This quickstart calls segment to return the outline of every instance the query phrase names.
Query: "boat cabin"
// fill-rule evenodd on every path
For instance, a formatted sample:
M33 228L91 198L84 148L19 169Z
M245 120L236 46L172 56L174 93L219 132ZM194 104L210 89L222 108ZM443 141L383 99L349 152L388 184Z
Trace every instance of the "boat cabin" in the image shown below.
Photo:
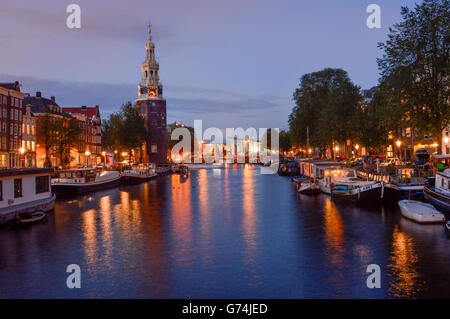
M447 193L450 193L450 168L448 169L447 169L442 172L438 172L436 173L435 184L435 188L441 191L443 191Z
M57 176L52 179L52 183L86 183L95 181L97 174L96 169L88 168L81 169L73 169L61 170L57 171Z
M315 178L319 178L323 175L323 171L327 169L340 168L343 164L335 161L313 160L309 160L311 161L302 161L299 163L300 167L300 174L308 177Z
M14 219L17 214L24 212L32 212L38 209L46 211L52 209L54 204L54 197L50 183L50 179L53 172L53 168L24 168L22 169L6 169L0 170L0 224Z

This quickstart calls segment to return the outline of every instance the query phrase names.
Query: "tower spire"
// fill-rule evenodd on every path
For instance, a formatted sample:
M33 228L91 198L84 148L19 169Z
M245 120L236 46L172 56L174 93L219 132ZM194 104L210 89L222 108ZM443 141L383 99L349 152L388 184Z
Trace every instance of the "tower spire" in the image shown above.
M139 93L139 98L143 99L150 98L162 98L162 86L159 81L159 65L156 60L155 51L155 46L152 41L151 30L151 22L148 25L148 40L145 47L146 51L145 59L141 65L142 74L141 81L138 87Z

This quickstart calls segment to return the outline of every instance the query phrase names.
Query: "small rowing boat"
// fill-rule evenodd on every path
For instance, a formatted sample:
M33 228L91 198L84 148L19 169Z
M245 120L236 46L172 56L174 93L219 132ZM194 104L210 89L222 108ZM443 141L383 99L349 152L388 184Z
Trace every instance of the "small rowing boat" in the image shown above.
M37 211L35 212L23 212L18 214L16 218L16 224L21 225L30 224L38 222L42 220L46 219L47 216L45 212L41 211Z
M400 205L401 212L403 216L416 222L424 224L427 223L445 223L445 216L437 210L435 208L433 205L419 201L413 200L402 200L398 202L399 207Z

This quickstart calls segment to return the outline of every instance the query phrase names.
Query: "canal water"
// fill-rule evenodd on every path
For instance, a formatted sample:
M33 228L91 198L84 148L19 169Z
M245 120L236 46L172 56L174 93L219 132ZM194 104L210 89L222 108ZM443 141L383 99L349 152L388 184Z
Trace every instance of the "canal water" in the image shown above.
M445 237L442 225L420 226L401 217L397 208L372 207L366 208L335 202L325 195L312 196L298 195L289 178L272 175L262 175L257 167L233 167L221 170L193 170L188 180L176 175L162 177L146 183L121 187L59 201L48 222L18 229L7 225L0 228L0 297L51 298L261 298L362 298L409 297L417 298L450 297L450 241ZM81 289L68 289L66 285L66 266L77 263L81 269ZM381 288L367 289L367 267L370 263L380 265Z

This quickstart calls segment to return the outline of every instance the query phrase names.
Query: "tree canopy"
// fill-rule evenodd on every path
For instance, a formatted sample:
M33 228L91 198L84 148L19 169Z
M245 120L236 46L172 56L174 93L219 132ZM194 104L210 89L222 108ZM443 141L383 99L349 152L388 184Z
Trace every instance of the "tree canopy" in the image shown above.
M379 89L376 96L379 105L383 110L385 117L381 119L387 127L393 128L407 125L416 128L419 133L431 133L436 136L440 136L444 128L450 124L450 113L448 89L450 29L450 8L448 0L425 0L420 4L416 4L413 10L406 7L401 8L402 21L393 25L389 30L388 39L385 43L377 44L384 54L377 60L381 75Z
M102 127L103 135L102 142L104 147L120 151L126 150L131 158L132 150L136 149L142 153L141 147L145 141L146 131L144 117L140 114L138 109L131 104L131 102L123 104L119 111L111 114L107 120L102 121Z

